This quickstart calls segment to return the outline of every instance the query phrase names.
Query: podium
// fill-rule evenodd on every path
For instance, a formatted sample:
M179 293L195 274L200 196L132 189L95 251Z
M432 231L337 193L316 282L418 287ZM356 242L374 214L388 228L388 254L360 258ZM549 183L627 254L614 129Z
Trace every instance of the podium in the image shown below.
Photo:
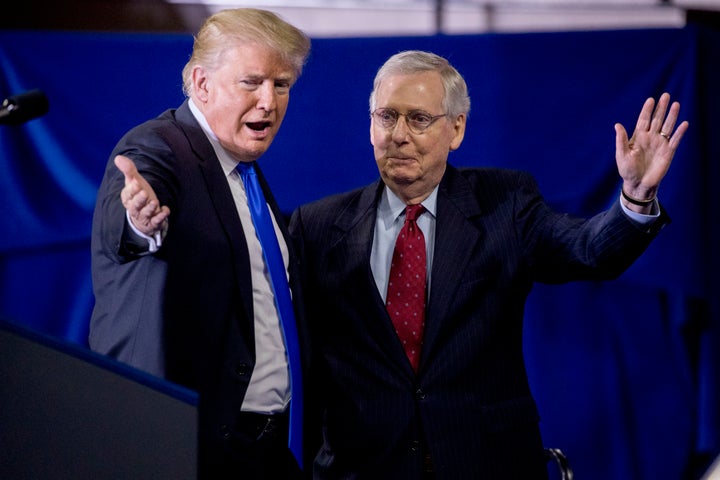
M0 478L17 480L154 479L195 479L197 467L197 393L139 371L77 345L46 337L0 319Z

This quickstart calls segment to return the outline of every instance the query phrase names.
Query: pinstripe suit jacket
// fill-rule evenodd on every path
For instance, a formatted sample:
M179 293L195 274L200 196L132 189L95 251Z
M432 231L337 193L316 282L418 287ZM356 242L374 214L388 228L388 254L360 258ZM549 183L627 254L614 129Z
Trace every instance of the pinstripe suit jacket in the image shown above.
M458 169L448 166L438 191L435 246L422 357L417 375L411 368L384 307L369 266L377 204L384 185L379 181L369 186L304 205L294 212L290 229L301 250L308 321L323 372L320 382L325 410L325 442L316 460L316 478L355 478L420 479L424 448L430 453L438 479L543 478L544 467L537 409L529 388L522 352L522 328L525 300L534 282L562 282L584 279L610 279L620 274L639 256L667 220L665 215L649 229L639 227L626 217L618 204L587 221L552 212L543 200L531 175L500 169Z

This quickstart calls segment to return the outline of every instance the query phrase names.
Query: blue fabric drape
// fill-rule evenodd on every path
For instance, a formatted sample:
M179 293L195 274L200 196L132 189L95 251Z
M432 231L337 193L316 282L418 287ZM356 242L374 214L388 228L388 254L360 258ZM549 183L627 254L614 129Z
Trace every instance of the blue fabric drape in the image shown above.
M288 212L301 203L371 182L377 175L369 139L368 97L375 71L388 56L404 49L427 49L447 57L466 76L473 105L463 146L450 157L455 166L491 165L528 170L535 175L549 202L570 213L586 215L607 207L619 195L619 180L614 162L614 123L620 122L631 132L644 99L667 91L682 103L682 117L692 123L659 194L673 221L640 260L615 282L537 286L528 301L525 348L531 382L540 408L546 444L566 451L579 479L691 479L695 460L720 454L720 307L716 248L718 201L713 189L720 179L720 124L711 114L720 111L720 33L693 25L682 29L351 39L316 39L304 74L294 88L282 131L261 163L280 205ZM0 316L84 346L92 301L88 236L96 191L112 146L128 128L182 102L180 72L193 47L190 35L0 31L0 98L35 88L44 89L50 101L49 114L18 127L0 126Z

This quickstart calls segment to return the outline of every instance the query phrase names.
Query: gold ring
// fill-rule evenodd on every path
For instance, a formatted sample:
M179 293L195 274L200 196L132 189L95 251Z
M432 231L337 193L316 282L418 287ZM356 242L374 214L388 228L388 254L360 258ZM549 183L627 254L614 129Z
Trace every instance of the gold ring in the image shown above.
M662 131L658 133L660 134L659 135L666 139L668 141L670 141L670 135Z

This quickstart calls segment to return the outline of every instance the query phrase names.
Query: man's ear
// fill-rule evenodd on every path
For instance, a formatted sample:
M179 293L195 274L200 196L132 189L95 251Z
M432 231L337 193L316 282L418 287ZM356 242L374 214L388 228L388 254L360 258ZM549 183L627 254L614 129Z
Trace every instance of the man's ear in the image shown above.
M207 101L208 95L208 77L207 72L204 67L200 66L194 66L192 70L191 76L191 80L193 91L193 97L203 102Z
M459 148L464 138L467 117L465 113L458 115L453 126L454 133L450 145L450 151L453 151Z

